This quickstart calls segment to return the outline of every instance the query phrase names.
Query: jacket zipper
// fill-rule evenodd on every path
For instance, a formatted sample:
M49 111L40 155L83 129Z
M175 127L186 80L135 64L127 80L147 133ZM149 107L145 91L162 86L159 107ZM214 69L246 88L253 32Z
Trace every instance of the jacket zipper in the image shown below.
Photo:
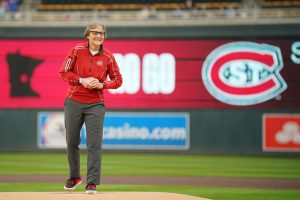
M91 72L92 64L92 57L90 60L89 70L89 74Z

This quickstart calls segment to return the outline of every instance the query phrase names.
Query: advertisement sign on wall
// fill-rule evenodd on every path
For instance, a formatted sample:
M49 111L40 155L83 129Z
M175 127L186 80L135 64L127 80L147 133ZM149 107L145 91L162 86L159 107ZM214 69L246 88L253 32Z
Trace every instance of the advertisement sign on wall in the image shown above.
M105 116L104 125L103 141L102 141L104 149L144 149L167 150L185 150L189 149L189 114L185 113L136 113L111 113L107 112ZM38 148L48 148L57 149L66 148L66 139L64 124L64 116L63 112L40 112L38 115ZM86 130L84 125L80 133L81 140L80 147L82 148L86 148Z
M299 39L265 39L248 41L213 39L207 40L203 39L179 40L145 39L141 40L109 39L104 44L114 55L123 76L123 86L116 90L105 90L106 107L116 109L136 109L155 108L159 109L194 108L238 108L248 106L252 106L260 108L276 108L283 107L300 108L300 95L298 91L300 87L300 44ZM0 40L1 49L0 54L0 108L62 108L68 84L59 78L58 72L65 57L71 48L76 44L86 42L83 40L35 39L21 40Z
M296 151L300 152L300 114L265 114L263 117L263 151Z

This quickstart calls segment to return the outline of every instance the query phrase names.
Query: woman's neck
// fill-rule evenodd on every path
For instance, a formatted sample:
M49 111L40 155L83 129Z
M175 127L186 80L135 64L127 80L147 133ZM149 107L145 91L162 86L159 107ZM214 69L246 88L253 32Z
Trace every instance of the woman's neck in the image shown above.
M89 50L90 49L93 51L98 51L100 47L101 46L94 46L90 44L89 46Z

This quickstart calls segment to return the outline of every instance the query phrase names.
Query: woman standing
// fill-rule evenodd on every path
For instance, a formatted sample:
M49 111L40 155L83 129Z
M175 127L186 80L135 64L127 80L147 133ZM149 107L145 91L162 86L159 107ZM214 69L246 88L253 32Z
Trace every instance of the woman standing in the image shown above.
M69 178L64 186L64 190L74 190L76 186L82 183L82 178L80 174L80 155L79 151L80 137L80 132L84 122L86 126L87 142L87 161L86 194L96 194L96 185L100 185L101 159L102 139L103 131L103 124L105 112L103 92L104 89L114 89L120 87L122 83L122 77L120 73L119 68L112 53L103 47L103 43L106 37L106 29L104 25L99 22L93 22L87 26L83 36L88 40L83 44L79 44L72 48L62 65L59 72L60 77L69 84L64 106L67 150L69 165ZM108 76L110 80L106 80Z

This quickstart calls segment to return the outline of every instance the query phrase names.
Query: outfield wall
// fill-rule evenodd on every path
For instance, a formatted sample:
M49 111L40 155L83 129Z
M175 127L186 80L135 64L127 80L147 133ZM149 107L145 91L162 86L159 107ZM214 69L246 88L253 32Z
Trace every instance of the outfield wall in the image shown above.
M262 151L262 145L263 141L262 134L262 115L271 111L269 110L209 110L203 109L201 110L186 110L190 115L190 148L187 150L166 150L156 149L144 150L138 149L135 151L166 152L196 153L207 154L247 154L249 155L270 154ZM38 118L37 113L42 110L1 110L0 116L1 120L0 151L57 151L55 149L38 148L37 124ZM105 149L109 151L131 152L135 150L129 149L115 150L113 149ZM276 152L272 152L272 154L296 154L289 152L282 153ZM295 110L285 110L284 113L295 113ZM59 147L58 151L63 151ZM283 111L275 111L277 113ZM123 110L119 112L125 112ZM155 112L153 109L151 112Z
M106 91L107 111L114 117L124 117L125 122L117 123L113 119L107 125L106 139L107 143L105 147L106 151L137 151L218 154L275 154L294 155L300 153L300 116L300 97L299 93L300 83L300 37L300 25L285 25L227 26L193 27L154 27L128 28L108 27L109 40L105 43L115 55L125 75L125 87L116 91ZM55 151L64 149L44 145L48 144L43 131L48 130L48 118L60 128L65 85L58 77L56 72L62 58L70 47L81 40L83 28L25 28L3 27L0 33L1 50L0 55L0 81L2 88L0 95L0 151ZM30 64L38 67L32 71L18 71L22 65ZM11 55L12 63L19 63L14 67L19 76L12 78L12 65L8 60L7 55ZM156 114L165 117L156 126L152 125L157 122L150 117ZM158 80L149 75L153 71L164 76ZM118 130L127 131L130 136L126 137L119 135ZM182 132L176 132L174 138L169 132L174 129ZM138 122L142 114L146 124ZM62 129L52 128L56 134ZM43 118L40 113L51 113ZM141 132L134 132L136 138L130 134L137 129ZM166 132L155 133L158 128ZM144 130L151 130L147 137ZM117 128L124 125L123 129Z

